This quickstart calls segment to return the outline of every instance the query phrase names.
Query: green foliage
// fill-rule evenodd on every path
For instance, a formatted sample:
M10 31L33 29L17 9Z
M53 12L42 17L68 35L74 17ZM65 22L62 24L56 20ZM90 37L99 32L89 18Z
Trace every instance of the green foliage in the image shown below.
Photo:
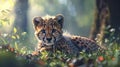
M44 67L42 66L47 67L56 67L60 66L58 67L71 66L76 67L76 65L88 65L88 63L92 64L97 67L99 66L108 67L119 67L120 65L120 49L119 44L114 43L110 48L108 45L109 49L104 52L105 53L100 52L89 54L83 53L85 52L80 52L80 55L77 57L57 51L55 53L51 52L47 52L45 51L38 55L27 54L28 51L30 51L25 49L25 48L20 49L18 48L20 47L16 46L19 51L15 49L10 47L10 46L5 45L1 45L0 48L0 66L2 66L6 67L10 66L17 67L23 66L21 67L29 66L31 67L32 64L32 67L40 67L38 66ZM20 51L22 52L19 52ZM7 66L6 65L7 65L9 66Z
M11 20L7 17L9 17L10 10L6 9L5 10L1 10L0 13L0 27L7 25L5 24L10 24L9 20L10 21Z

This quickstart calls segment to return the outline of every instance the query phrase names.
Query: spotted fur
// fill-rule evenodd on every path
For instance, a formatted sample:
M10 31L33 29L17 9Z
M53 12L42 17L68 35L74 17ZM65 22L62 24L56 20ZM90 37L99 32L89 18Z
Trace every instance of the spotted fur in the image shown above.
M41 17L35 17L33 20L34 27L35 31L35 34L39 41L38 49L41 51L46 50L50 51L54 50L53 51L57 49L58 50L68 53L76 54L80 52L80 51L91 52L96 51L101 47L99 46L92 40L84 37L71 35L70 36L64 35L62 34L64 34L62 29L63 27L64 17L60 14L52 17L51 16Z

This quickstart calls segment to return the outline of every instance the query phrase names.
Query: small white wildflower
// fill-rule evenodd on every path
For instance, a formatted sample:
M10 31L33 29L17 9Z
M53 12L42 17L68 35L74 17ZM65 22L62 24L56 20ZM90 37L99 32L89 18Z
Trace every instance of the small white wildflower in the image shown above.
M72 63L74 63L78 60L75 59L73 59Z
M105 39L105 43L106 43L110 40L107 39Z
M3 35L3 37L7 37L9 35L5 33L1 35Z
M99 40L97 39L99 38L95 38L95 41Z
M6 49L7 52L10 50Z
M109 32L114 32L116 30L113 28L109 30L111 31Z
M14 52L15 53L17 53L16 49Z
M91 57L93 55L90 54L87 56Z
M82 52L85 52L86 50L87 49L83 49Z

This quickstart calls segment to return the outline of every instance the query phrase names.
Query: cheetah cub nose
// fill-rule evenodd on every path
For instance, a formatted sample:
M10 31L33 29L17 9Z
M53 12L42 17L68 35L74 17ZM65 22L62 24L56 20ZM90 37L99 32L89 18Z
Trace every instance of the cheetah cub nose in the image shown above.
M49 43L52 39L53 38L46 38L46 39Z

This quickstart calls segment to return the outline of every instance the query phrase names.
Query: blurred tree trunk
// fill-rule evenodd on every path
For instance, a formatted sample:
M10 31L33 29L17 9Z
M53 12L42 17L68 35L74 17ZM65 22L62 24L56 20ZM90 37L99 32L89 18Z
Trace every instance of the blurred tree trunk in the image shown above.
M90 38L94 40L96 40L94 39L98 36L96 35L99 34L101 35L100 39L102 39L104 34L104 30L107 25L108 25L109 21L109 11L108 6L106 0L96 0L96 7L95 20L91 30Z
M15 16L14 27L15 27L19 30L23 32L28 32L28 28L27 30L28 26L28 20L27 16L28 8L28 0L16 0L15 7L14 6Z
M95 40L95 39L97 36L97 34L100 34L100 36L99 40L104 40L106 38L110 38L111 37L111 33L115 32L114 33L112 36L113 37L119 39L116 41L120 41L119 37L120 35L120 22L119 24L120 20L120 15L119 11L120 13L119 0L96 0L96 9L95 20L93 26L91 30L90 38L94 40Z

